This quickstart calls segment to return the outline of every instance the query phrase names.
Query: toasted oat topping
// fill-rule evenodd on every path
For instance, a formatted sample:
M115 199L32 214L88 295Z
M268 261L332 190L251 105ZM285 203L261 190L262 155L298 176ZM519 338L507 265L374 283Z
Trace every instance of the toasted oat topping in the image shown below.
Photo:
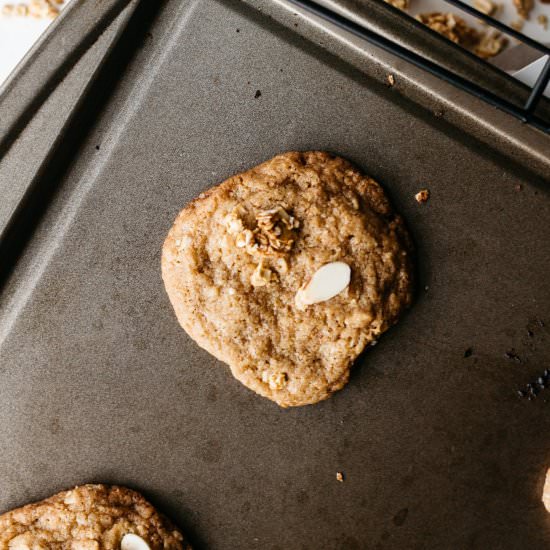
M255 223L251 228L247 226L245 219L246 213L242 207L238 206L223 219L228 233L235 235L235 245L239 248L244 248L251 255L271 256L284 254L290 251L295 241L295 230L299 228L299 222L282 207L278 206L268 210L261 210L255 217Z
M252 275L250 281L253 287L260 287L264 286L268 284L275 279L275 275L269 268L264 265L264 261L260 259L260 261Z

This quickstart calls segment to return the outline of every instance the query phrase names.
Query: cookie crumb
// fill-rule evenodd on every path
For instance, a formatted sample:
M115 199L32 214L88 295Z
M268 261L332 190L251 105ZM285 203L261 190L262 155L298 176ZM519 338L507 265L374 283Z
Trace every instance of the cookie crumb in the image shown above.
M516 184L514 187L515 191L518 192L522 191L523 187L522 184Z
M418 203L423 203L427 202L430 196L430 193L428 189L421 189L416 195L415 193L415 198Z
M470 347L466 349L464 353L464 358L468 358L472 356L473 352L473 348L471 347Z
M260 98L262 94L260 90L257 90L254 96L255 100L256 99Z
M387 77L387 81L389 86L392 87L395 85L395 78L393 74L388 74Z
M342 472L336 472L336 480L339 482L344 482L344 476Z

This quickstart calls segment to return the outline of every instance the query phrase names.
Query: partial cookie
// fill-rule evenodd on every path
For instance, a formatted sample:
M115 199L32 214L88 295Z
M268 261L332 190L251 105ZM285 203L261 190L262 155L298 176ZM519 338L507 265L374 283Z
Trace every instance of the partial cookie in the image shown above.
M248 387L283 406L296 406L314 403L326 398L346 384L352 363L368 344L373 342L397 320L412 298L411 242L401 218L394 213L381 187L343 159L323 152L290 152L278 156L203 193L180 212L164 243L162 258L162 271L166 289L180 324L199 345L230 366L234 376Z
M99 485L85 485L58 494L43 501L25 506L0 516L0 550L120 550L123 541L123 550L191 550L182 534L173 526L169 520L157 512L139 493L122 487Z

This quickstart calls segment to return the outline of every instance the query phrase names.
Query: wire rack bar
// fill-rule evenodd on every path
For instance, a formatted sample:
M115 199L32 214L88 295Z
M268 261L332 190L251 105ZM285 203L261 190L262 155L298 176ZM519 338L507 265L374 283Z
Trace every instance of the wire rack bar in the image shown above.
M364 40L394 55L474 96L503 111L508 113L550 135L550 122L543 120L532 112L528 112L523 108L517 106L501 97L431 61L378 34L311 0L289 0L290 3ZM534 98L534 104L541 98Z

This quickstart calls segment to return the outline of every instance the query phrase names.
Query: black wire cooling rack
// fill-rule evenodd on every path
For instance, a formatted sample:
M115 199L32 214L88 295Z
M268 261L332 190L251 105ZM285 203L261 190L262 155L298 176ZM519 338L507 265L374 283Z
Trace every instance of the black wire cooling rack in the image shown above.
M444 0L448 3L472 15L505 34L549 57L547 59L534 85L530 89L530 93L523 105L519 106L446 68L409 50L386 37L380 35L311 0L288 0L293 4L352 34L365 40L399 57L453 85L485 101L489 104L506 112L526 123L550 135L550 121L542 119L535 112L543 96L544 91L550 80L550 48L466 4L460 0ZM435 32L426 27L426 32ZM480 58L481 63L487 63Z

